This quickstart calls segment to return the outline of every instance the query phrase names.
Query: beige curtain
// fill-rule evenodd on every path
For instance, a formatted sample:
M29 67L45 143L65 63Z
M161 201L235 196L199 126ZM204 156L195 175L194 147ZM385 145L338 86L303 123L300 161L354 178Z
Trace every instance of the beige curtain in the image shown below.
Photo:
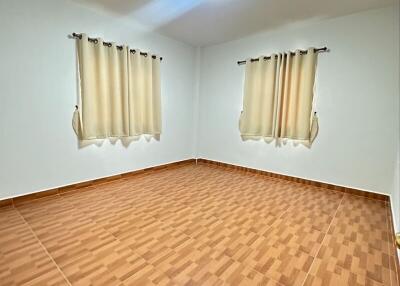
M298 49L293 56L289 53L276 55L272 55L270 60L265 60L261 56L258 61L247 60L246 64L246 68L243 109L240 120L240 130L241 134L244 139L258 139L263 138L267 140L278 139L291 139L306 143L312 143L318 131L318 120L313 113L313 106L314 86L317 58L314 48L310 48L306 54L302 54Z
M159 135L161 132L161 113L160 90L160 80L159 69L160 61L152 59L152 57L140 55L140 51L136 51L135 53L129 53L129 91L130 111L130 135L135 135L148 134Z
M239 124L242 137L246 139L256 139L260 137L266 138L266 139L274 137L274 129L275 125L277 97L276 94L277 90L276 85L276 76L279 66L279 59L273 55L270 60L265 60L261 56L258 61L252 62L249 59L246 64L244 91L245 95L244 97L243 108Z
M77 50L79 69L79 84L80 88L79 103L79 108L75 111L73 119L73 126L78 138L82 140L99 139L110 137L122 137L135 136L144 134L157 135L161 134L159 59L152 59L151 54L147 57L141 56L139 52L132 56L127 46L120 48L112 43L111 46L104 45L102 39L98 39L94 42L88 40L86 35L82 33L82 38L77 40Z

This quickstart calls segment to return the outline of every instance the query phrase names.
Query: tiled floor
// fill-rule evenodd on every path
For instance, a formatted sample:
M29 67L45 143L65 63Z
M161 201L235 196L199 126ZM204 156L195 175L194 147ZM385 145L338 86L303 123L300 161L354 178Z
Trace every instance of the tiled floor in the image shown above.
M124 179L46 199L41 199L11 208L0 209L0 285L240 285L398 285L395 263L395 251L390 228L389 208L386 203L268 177L209 165L188 165Z

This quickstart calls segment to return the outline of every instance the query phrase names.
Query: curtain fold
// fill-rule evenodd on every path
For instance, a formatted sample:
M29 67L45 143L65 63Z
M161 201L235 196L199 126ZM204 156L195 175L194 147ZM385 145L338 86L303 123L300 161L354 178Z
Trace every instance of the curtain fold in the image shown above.
M281 94L281 107L278 111L279 125L279 130L277 134L277 138L286 138L300 140L310 140L312 117L312 109L314 84L317 55L313 48L307 50L307 54L302 55L298 49L292 57L289 52L283 55L285 64L282 66L282 70L285 70L285 76L279 79L283 87Z
M314 48L309 48L306 54L302 54L299 49L293 54L289 52L276 55L272 55L270 60L265 60L261 56L258 61L251 62L249 59L246 63L243 110L240 119L240 130L242 138L247 139L258 139L263 138L267 141L271 141L274 139L291 139L308 143L312 143L318 132L318 120L312 109L313 104L315 73L316 73L317 55Z
M131 136L146 134L159 135L161 132L161 104L160 87L159 60L153 60L151 56L141 56L139 50L134 53L129 53L129 90L130 112L130 121L131 123L129 132Z
M151 55L142 57L139 52L132 54L127 46L118 47L113 43L104 45L102 39L98 38L95 42L89 41L87 35L82 34L81 39L77 40L77 50L79 70L79 110L74 112L73 121L73 126L78 138L82 140L99 139L110 137L121 137L136 136L144 134L157 135L161 134L161 114L160 91L159 59L153 59Z
M252 61L247 59L245 76L243 110L241 115L239 124L242 137L245 139L254 139L258 137L273 138L276 98L276 80L275 76L278 66L278 61L274 55L271 60L265 61L261 56L257 62L250 62Z

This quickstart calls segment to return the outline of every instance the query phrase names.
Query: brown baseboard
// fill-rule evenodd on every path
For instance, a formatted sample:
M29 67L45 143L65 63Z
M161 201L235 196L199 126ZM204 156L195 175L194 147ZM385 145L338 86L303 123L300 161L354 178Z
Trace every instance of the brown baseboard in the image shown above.
M325 188L350 194L388 202L390 201L390 197L383 194L379 194L361 190L315 181L275 173L251 168L239 166L221 162L199 158L200 159L189 159L157 166L120 174L102 178L69 185L61 187L12 198L0 200L0 208L3 207L12 206L28 202L37 199L64 194L68 192L79 190L87 187L91 187L108 182L125 178L158 170L171 168L185 164L191 164L195 162L214 165L263 175L275 178L283 179L299 183Z
M190 159L186 160L180 161L175 162L147 168L125 173L87 181L47 190L25 195L7 199L3 200L0 200L0 207L9 207L22 204L34 200L64 194L68 192L79 190L86 187L93 187L97 185L112 181L121 179L158 170L171 168L182 165L187 164L193 164L195 161L195 159Z
M13 205L12 199L6 199L4 200L0 200L0 208L5 207L9 207Z
M330 184L311 180L279 174L271 172L240 166L211 160L204 159L197 159L198 163L210 164L243 171L253 173L264 175L271 177L282 179L313 186L325 188L350 194L388 202L390 201L390 197L388 195L375 193L357 189Z

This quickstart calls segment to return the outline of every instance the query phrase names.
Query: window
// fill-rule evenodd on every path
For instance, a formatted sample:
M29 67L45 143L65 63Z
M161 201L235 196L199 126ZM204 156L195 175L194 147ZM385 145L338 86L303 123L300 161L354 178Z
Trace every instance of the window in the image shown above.
M275 139L291 139L306 143L312 143L318 131L318 120L312 109L317 58L317 52L313 47L304 52L299 50L294 53L289 52L281 54L273 55L268 58L261 57L255 60L247 60L246 64L243 109L240 118L239 128L243 139L259 139L263 138L267 141L271 141Z
M161 135L161 111L160 88L160 59L137 50L131 50L125 46L117 46L113 43L106 43L99 39L88 38L85 34L81 34L77 40L77 49L79 69L79 105L74 114L73 125L78 138L82 140L99 139L110 137L128 137L146 134L157 136Z

